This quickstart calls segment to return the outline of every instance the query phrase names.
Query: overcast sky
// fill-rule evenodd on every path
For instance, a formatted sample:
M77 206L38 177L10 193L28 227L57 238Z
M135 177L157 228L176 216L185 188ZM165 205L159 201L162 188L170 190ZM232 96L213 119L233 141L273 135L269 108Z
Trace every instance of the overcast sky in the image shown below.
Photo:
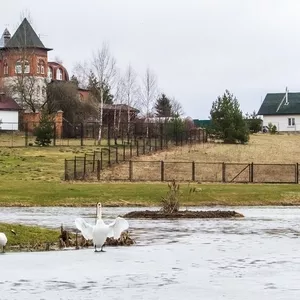
M76 62L90 59L93 52L100 48L104 40L108 43L120 69L125 69L129 62L139 74L143 74L148 65L157 73L160 90L181 102L186 115L201 119L207 119L213 101L228 88L237 97L244 113L259 109L262 100L268 92L284 92L287 85L290 92L300 91L300 0L294 0L86 0L82 1L62 0L41 1L37 0L11 0L5 2L0 11L0 26L1 34L6 26L13 34L20 21L20 16L24 11L30 13L34 28L46 47L54 48L49 54L50 61L58 56L71 75Z

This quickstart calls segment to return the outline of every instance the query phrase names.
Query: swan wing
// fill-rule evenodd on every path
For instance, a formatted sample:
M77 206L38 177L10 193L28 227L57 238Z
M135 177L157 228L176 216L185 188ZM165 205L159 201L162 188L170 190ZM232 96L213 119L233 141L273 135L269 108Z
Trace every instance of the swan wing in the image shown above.
M94 226L86 222L84 219L80 218L76 218L75 221L75 225L78 230L80 230L85 239L89 240L93 239L93 228Z
M118 239L121 235L121 233L129 228L129 225L128 221L121 217L117 217L113 222L108 225L110 229L109 234L108 232L108 237L114 237L114 239Z

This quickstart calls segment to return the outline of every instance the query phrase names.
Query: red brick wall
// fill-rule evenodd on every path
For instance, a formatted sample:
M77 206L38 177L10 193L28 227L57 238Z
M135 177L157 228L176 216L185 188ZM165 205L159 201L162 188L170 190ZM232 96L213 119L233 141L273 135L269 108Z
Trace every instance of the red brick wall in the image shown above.
M15 65L18 60L23 58L28 60L30 65L30 73L27 75L45 77L47 76L48 65L47 52L46 50L38 49L29 49L27 55L22 54L22 52L18 53L18 51L12 50L8 50L2 51L2 55L0 55L0 77L7 77L14 76L19 75L15 73ZM37 68L38 62L39 60L43 60L45 65L44 72L44 74L37 74ZM5 61L8 65L8 73L6 76L4 73L4 65Z
M24 112L22 115L22 120L25 125L26 123L28 127L27 127L29 132L33 132L34 128L38 126L40 121L41 113L39 112L34 113L32 112L28 113ZM61 138L62 134L63 124L63 113L62 111L58 111L55 115L54 113L54 120L56 127L56 136L57 138Z

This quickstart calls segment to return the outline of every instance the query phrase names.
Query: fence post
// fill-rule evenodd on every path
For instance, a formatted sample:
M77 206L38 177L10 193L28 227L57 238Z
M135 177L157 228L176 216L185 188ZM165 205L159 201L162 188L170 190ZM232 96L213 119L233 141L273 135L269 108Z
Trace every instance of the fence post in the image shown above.
M299 165L300 164L296 163L295 168L296 169L295 172L295 184L298 184L299 180Z
M131 159L129 162L129 181L132 181L133 173L133 167Z
M127 160L126 159L126 146L124 145L122 145L123 149L123 161Z
M161 181L164 181L164 161L161 161Z
M192 161L192 181L195 181L195 161Z
M253 183L254 181L254 165L252 161L251 166L251 171L250 171L251 173L251 177L250 182Z
M226 180L226 165L224 161L222 164L222 182L224 182L225 184Z
M132 144L130 144L130 158L132 158Z
M25 125L25 147L29 146L28 145L28 122L26 122Z
M139 155L139 142L137 139L136 146L136 151L137 149L136 154L138 157Z
M96 152L94 149L93 156L93 172L95 172L95 164L96 156Z
M112 145L111 144L111 140L110 129L111 127L109 123L108 122L107 131L107 138L108 146Z
M77 180L77 177L76 166L77 168L76 163L76 157L75 155L74 162L74 180Z
M108 165L111 166L111 151L109 146L108 151Z
M80 132L81 142L81 146L85 145L84 144L83 139L84 141L84 127L83 123L81 123Z
M143 155L145 155L145 138L143 138Z
M53 146L56 146L56 122L53 122Z
M86 154L85 154L83 162L84 163L83 170L83 178L85 181L86 175Z
M103 170L103 153L101 149L100 153L101 165L101 170Z
M100 160L97 160L97 180L100 181L100 171L101 169Z
M68 169L67 166L67 161L65 158L65 177L64 175L65 179L64 177L65 181L69 180L66 178L68 178L67 169Z
M118 146L116 146L116 163L119 163L118 156Z

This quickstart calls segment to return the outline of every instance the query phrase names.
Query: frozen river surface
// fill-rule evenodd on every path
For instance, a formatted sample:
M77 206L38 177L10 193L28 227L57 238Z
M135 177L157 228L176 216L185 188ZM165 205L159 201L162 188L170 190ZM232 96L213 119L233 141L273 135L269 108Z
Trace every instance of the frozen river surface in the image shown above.
M35 253L7 253L0 256L0 300L29 299L147 299L241 299L245 300L262 299L300 299L300 207L236 208L225 208L233 209L244 214L246 218L231 220L173 220L166 221L130 220L131 232L137 242L136 246L124 247L107 247L105 253L94 253L92 249L59 251ZM58 228L62 222L67 228L74 228L74 218L78 216L89 218L96 209L86 208L0 208L0 221L14 223L35 224ZM127 208L105 208L103 217L108 220L133 209Z

